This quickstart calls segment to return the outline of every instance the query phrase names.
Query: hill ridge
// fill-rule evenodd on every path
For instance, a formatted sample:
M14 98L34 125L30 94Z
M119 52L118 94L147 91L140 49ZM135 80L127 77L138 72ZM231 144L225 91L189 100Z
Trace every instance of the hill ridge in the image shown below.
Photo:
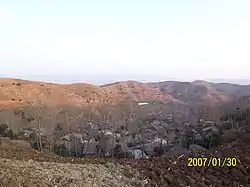
M38 100L47 105L56 105L83 106L109 104L117 104L128 100L139 101L157 101L165 103L174 103L196 105L213 105L229 103L243 96L250 95L250 85L241 85L226 83L212 83L200 80L191 82L170 81L152 82L145 83L133 80L131 80L116 82L99 86L94 84L82 83L61 84L55 83L9 78L0 78L0 108L26 106L31 105L34 101Z

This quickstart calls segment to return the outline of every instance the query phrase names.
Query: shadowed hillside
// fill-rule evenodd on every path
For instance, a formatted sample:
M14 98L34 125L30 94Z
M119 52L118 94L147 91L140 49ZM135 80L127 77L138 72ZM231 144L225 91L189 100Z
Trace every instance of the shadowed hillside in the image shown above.
M42 105L51 108L74 108L82 110L89 110L88 107L95 108L110 108L106 106L117 106L116 109L126 103L131 110L132 106L128 103L135 102L147 102L157 104L164 106L162 110L171 113L180 113L179 117L184 114L189 115L196 115L202 118L218 118L221 114L222 109L235 105L235 101L239 98L243 98L250 94L250 86L245 86L232 84L220 83L216 84L203 81L183 82L170 81L155 83L142 83L134 81L130 81L118 82L106 85L98 86L83 83L67 84L56 84L23 80L15 79L0 79L0 105L1 109L9 109L14 110L21 107L35 107ZM120 111L122 112L122 107Z

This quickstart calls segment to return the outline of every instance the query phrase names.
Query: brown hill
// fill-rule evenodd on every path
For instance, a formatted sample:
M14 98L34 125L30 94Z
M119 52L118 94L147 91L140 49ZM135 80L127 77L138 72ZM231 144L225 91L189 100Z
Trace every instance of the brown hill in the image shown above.
M208 83L203 81L187 82L179 82L169 81L167 82L153 83L154 86L160 88L161 91L167 93L171 95L175 98L187 103L194 105L209 105L214 106L212 105L220 104L231 101L233 99L234 99L232 95L228 94L231 93L226 90L220 91L222 90L217 89L217 85L219 89L220 87L216 84ZM231 91L231 89L228 90Z
M154 100L167 102L172 101L180 102L167 93L163 93L149 85L137 82L130 81L117 83L112 85L97 86L88 84L81 83L73 84L56 84L23 80L15 79L0 79L0 108L6 108L24 106L28 106L38 101L46 105L51 106L59 105L76 106L98 105L107 104L115 104L126 100L141 101L152 101Z
M211 83L203 81L186 82L166 81L167 82L151 83L154 88L158 88L163 92L172 95L176 99L180 100L188 104L190 110L201 118L212 120L211 119L217 120L221 115L223 115L228 112L228 109L238 107L240 108L248 106L249 108L249 102L244 102L245 98L250 94L250 85L240 85L225 83Z
M109 95L104 95L106 94L101 92L100 88L92 85L84 84L78 84L66 85L38 82L14 79L0 79L0 104L1 108L10 107L29 106L30 105L37 101L47 105L75 105L82 104L94 101L100 94L104 98L109 99Z
M23 106L29 106L39 101L45 105L50 106L97 106L112 104L116 104L129 101L155 101L163 103L167 103L173 105L188 105L192 108L196 108L197 111L200 106L210 108L212 108L232 103L239 98L250 94L250 86L243 86L232 84L218 84L201 81L187 82L182 82L170 81L155 83L142 83L134 81L125 81L101 86L97 86L89 84L80 83L74 84L56 84L23 80L15 79L0 79L0 108L13 108Z
M250 94L250 85L240 85L225 83L211 83L203 81L186 82L166 81L167 82L151 83L154 87L159 89L163 92L172 95L176 99L180 100L188 104L192 108L200 109L204 110L205 108L208 110L213 110L213 112L218 112L215 110L221 110L221 108L227 108L232 106L230 105L235 105L235 102L237 102L240 107L242 103L243 104L247 104L243 101L239 102L237 100L240 98L244 98Z
M111 84L101 86L102 89L106 92L110 93L113 97L114 98L120 98L120 100L125 100L127 99L135 101L155 101L172 102L183 103L183 102L177 99L173 98L170 94L162 92L161 91L160 89L154 87L150 84L143 83L134 81L126 81L122 82L119 82Z

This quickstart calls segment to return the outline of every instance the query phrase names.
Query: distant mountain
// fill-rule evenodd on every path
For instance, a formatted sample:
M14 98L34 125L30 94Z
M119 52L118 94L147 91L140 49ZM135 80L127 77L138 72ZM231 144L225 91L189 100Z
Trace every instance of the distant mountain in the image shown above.
M165 80L167 79L162 77L164 76L155 76L145 75L125 74L98 74L100 73L92 74L94 73L90 74L87 72L82 73L84 74L64 74L52 75L48 74L24 75L15 75L14 77L10 75L0 75L0 78L15 78L33 81L38 81L55 83L68 84L84 82L85 83L99 85L110 84L108 83L118 82L130 80L135 80L141 82L158 81ZM176 79L170 78L166 78L170 80L174 80Z
M241 101L239 105L238 99L246 97L247 98L250 94L250 85L241 85L226 83L214 83L203 81L184 82L170 81L164 81L166 82L152 83L151 84L155 88L160 90L187 104L197 115L201 115L201 118L206 118L210 119L212 118L217 118L223 114L224 114L226 109L229 109L236 106L235 103L237 102L238 107L244 103L244 109L248 105L249 107L249 102L245 103Z
M170 81L151 83L145 83L134 81L127 81L117 82L100 86L85 83L63 84L47 83L16 79L9 79L5 78L0 80L0 108L10 108L30 105L38 100L42 103L48 106L90 106L113 105L128 101L157 102L171 106L173 109L177 105L176 111L188 105L193 112L199 113L200 110L218 114L221 106L226 106L242 97L250 95L250 86L246 85L241 85L226 83L214 83L203 81L184 82Z
M232 84L245 85L250 85L250 79L209 79L206 81L216 83L228 83Z
M82 74L45 74L23 75L14 75L16 76L5 74L0 74L0 78L15 78L33 81L37 81L48 82L66 84L76 83L83 82L91 84L100 85L107 84L115 82L122 81L132 80L142 82L144 83L149 82L161 82L165 80L169 80L179 82L189 82L196 81L193 79L179 79L172 77L167 77L163 75L150 75L128 74L109 74L101 73L103 74L97 73L96 74L85 72ZM219 79L213 78L215 79L204 79L205 81L213 83L226 83L242 85L250 85L250 79Z

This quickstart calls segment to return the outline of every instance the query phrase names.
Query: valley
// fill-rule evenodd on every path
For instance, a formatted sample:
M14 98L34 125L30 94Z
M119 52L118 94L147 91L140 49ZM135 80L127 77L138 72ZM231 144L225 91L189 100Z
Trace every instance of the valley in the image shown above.
M248 167L250 163L248 159L249 147L249 100L250 86L221 83L211 83L203 81L185 82L170 81L153 83L142 83L134 81L127 81L98 86L83 83L67 84L56 84L15 79L0 79L0 133L1 137L0 154L0 161L3 172L0 176L5 179L2 185L8 187L25 185L27 180L30 186L39 186L41 181L41 186L71 186L91 185L102 186L123 186L127 184L131 186L174 186L185 186L197 184L201 186L208 186L215 183L222 186L231 181L235 186L246 185L250 181ZM207 168L187 168L187 158L197 155L235 157L240 161L235 170L229 167L225 169ZM111 177L111 181L96 180L102 172ZM26 168L22 176L22 184L18 182L17 172L21 168ZM31 173L30 167L39 173L42 168L44 174L39 178ZM48 172L56 179L47 179ZM87 165L88 171L78 173ZM240 176L234 174L240 171ZM217 172L216 177L211 172ZM66 176L63 172L71 173ZM75 169L71 164L76 164ZM68 169L63 169L67 164ZM113 173L116 168L118 173ZM84 175L88 172L89 177ZM12 168L8 166L14 164ZM207 171L208 175L204 175Z

